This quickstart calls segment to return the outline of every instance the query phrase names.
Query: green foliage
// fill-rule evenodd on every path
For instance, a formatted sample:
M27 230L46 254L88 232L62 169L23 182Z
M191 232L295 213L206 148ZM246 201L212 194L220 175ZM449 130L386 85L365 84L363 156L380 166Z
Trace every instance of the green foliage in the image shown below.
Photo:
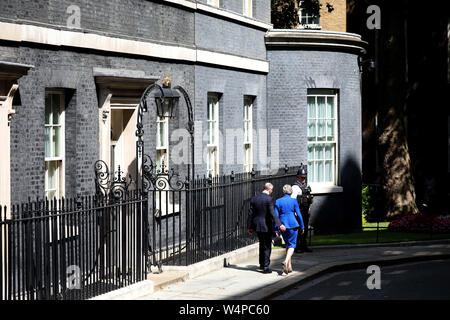
M363 186L362 189L362 214L364 218L365 221L370 221L372 216L375 211L375 208L369 186Z
M272 8L271 11L271 20L273 24L275 29L292 29L296 27L299 19L298 15L298 11L296 9L296 1L298 4L298 0L272 0L271 3Z

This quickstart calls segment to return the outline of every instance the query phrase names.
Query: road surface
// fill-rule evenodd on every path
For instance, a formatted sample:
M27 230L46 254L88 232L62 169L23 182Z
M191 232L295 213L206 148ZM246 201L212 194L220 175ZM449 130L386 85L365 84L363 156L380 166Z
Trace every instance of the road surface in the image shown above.
M438 260L383 267L380 268L381 288L369 290L366 283L371 274L366 273L366 269L355 270L329 274L294 288L273 299L276 300L389 300L393 299L400 300L407 299L411 300L420 299L450 299L450 260Z

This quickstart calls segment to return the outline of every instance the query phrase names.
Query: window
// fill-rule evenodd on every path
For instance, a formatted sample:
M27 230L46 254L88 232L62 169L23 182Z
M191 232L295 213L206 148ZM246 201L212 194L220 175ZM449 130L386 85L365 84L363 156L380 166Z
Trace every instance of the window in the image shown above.
M314 183L318 183L326 185L337 185L337 122L337 95L332 92L327 90L319 94L308 94L307 98L308 154L308 174L309 182Z
M219 0L207 0L207 4L212 6L219 7L220 3Z
M244 96L243 118L244 136L244 147L243 145L244 150L243 154L244 158L243 160L244 168L244 172L251 172L253 164L252 161L252 132L253 124L252 120L253 100L250 96Z
M243 15L250 17L252 17L252 0L243 0Z
M59 198L63 197L64 193L64 156L65 152L64 147L64 96L63 92L51 91L47 91L45 95L45 195L48 199Z
M168 118L162 118L157 117L157 135L156 137L157 141L156 145L157 157L157 169L162 170L160 169L167 170L168 168Z
M218 159L219 133L219 124L218 107L219 109L218 95L214 94L208 94L207 126L208 141L207 146L207 175L215 176L218 175Z
M303 10L301 6L303 1L300 1L299 6L299 16L300 28L307 28L320 29L320 23L319 16L315 15L311 15L306 12L306 10Z
M169 148L169 118L165 117L163 118L157 117L156 122L156 166L157 172L166 173L169 168L168 156ZM157 192L155 196L157 216L163 217L179 212L179 195L178 199L175 193L169 192L170 188L164 175L158 178L156 182L160 189L166 191Z

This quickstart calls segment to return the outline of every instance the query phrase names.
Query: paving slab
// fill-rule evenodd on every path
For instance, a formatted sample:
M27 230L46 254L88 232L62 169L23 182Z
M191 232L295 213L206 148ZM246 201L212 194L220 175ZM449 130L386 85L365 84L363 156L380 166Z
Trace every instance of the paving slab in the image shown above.
M213 270L204 274L184 281L184 282L168 285L160 290L137 298L141 300L245 300L257 300L271 298L293 286L303 282L309 281L328 272L333 272L345 269L361 268L369 264L377 264L382 265L413 261L420 261L429 259L450 258L450 241L444 241L440 243L418 243L408 246L401 245L360 247L361 246L338 248L333 247L315 248L313 253L293 254L293 272L287 275L282 273L281 263L284 259L285 249L274 249L271 258L272 274L265 274L257 270L258 258L256 254L248 256L244 259L218 270Z

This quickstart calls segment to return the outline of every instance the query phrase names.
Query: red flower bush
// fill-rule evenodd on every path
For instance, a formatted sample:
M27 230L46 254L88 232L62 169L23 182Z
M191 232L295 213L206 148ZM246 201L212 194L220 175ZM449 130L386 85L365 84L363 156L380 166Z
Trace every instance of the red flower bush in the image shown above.
M422 232L445 233L450 233L450 216L443 217L441 216L431 215L420 213L418 214L408 214L400 216L394 219L388 226L388 230L391 231L416 232Z

